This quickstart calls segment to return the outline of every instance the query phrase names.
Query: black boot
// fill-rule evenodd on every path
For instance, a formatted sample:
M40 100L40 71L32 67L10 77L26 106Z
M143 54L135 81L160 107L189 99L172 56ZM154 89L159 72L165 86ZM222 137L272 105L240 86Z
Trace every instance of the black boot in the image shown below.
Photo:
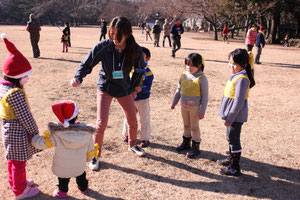
M191 148L190 141L191 143L191 137L188 138L188 137L183 136L183 140L182 144L177 147L176 150L179 151L186 150Z
M186 153L188 154L186 154L188 158L194 158L200 154L200 142L195 142L197 141L192 140L192 150L188 152Z
M232 160L232 156L230 146L229 149L228 156L224 159L218 160L216 161L219 165L228 166L231 164Z
M220 173L224 175L237 176L241 175L240 167L239 163L241 155L241 153L232 153L232 160L231 164L227 167L226 168L222 168L220 169Z

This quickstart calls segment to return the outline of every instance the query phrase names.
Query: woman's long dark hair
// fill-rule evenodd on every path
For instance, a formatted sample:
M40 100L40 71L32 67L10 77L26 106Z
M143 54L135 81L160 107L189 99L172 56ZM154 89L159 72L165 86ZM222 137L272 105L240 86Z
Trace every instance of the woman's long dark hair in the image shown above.
M232 57L233 61L238 64L243 68L245 69L247 74L250 81L250 88L251 88L255 85L255 81L253 76L252 75L251 71L251 67L249 63L249 57L248 53L246 49L236 49L230 53L228 57Z
M200 64L201 66L200 68L203 73L204 69L203 59L201 55L197 53L192 53L188 55L189 56L185 58L185 65L189 65L192 64L194 66L198 67Z
M113 28L115 28L117 32L116 34L116 38L119 42L122 40L122 36L128 36L126 42L125 52L125 56L124 71L129 71L131 70L133 65L134 65L137 54L136 42L132 34L132 27L130 21L125 17L118 17L120 16L116 17L111 21L108 31L109 38L112 39L112 37L111 33Z
M23 89L23 87L24 86L20 85L20 79L16 79L8 77L4 75L4 79L12 83L18 87L19 88Z

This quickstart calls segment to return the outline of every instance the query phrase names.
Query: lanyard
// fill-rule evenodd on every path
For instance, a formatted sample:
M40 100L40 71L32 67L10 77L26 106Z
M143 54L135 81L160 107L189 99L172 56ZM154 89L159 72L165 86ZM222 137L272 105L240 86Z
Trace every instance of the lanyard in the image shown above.
M119 67L121 67L120 71L124 70L123 69L125 57L125 54L122 62L122 67L120 61L119 63ZM115 71L115 67L114 62L115 58L114 60L114 52L113 54L113 71Z

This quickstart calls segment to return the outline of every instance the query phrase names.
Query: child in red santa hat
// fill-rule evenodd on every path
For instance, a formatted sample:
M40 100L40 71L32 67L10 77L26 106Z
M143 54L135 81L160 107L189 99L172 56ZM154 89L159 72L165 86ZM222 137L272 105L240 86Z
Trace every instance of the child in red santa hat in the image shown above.
M30 139L39 132L37 125L31 113L26 93L23 88L29 79L28 75L32 73L32 69L30 64L26 58L17 49L14 44L9 41L6 37L6 34L2 33L1 38L3 39L9 54L5 60L2 71L5 79L0 80L0 116L3 120L2 129L1 128L3 142L8 169L8 181L17 200L18 199L23 199L35 196L39 193L39 189L36 187L31 187L34 181L26 179L26 162L31 158L33 154L39 151L32 146L30 142Z
M45 149L53 147L56 147L55 154L53 158L52 171L58 178L58 189L54 191L53 195L61 199L67 198L68 186L71 177L76 177L76 182L81 193L86 193L88 188L88 181L86 178L86 174L85 170L86 162L89 162L93 156L98 156L98 150L97 143L94 148L93 133L95 132L95 128L82 123L75 123L78 115L78 107L74 101L66 100L59 103L52 105L52 110L60 122L59 124L50 122L48 126L49 131L45 131L42 136L36 135L32 138L32 142L33 146L39 149Z

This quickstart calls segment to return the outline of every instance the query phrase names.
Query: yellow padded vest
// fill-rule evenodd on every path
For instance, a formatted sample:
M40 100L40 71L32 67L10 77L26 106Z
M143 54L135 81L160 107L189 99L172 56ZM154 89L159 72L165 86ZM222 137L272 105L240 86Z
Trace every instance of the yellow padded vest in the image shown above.
M13 109L7 101L7 98L14 92L19 91L23 92L26 101L29 108L29 106L27 96L24 90L20 88L13 88L9 90L8 90L6 94L3 97L0 102L0 117L4 119L10 120L15 119L17 119L16 115Z
M181 94L187 96L192 97L197 96L201 96L201 89L199 85L199 80L200 78L206 76L204 75L199 76L193 80L189 79L190 78L185 79L184 74L185 76L186 72L183 72L181 75Z
M139 86L143 86L144 84L144 79L145 75L143 75L140 81ZM150 76L153 75L152 71L148 71L146 75L146 76ZM145 70L149 67L148 66L144 68Z
M244 78L244 79L248 80L249 84L250 82L250 81L247 76L241 75L243 76L240 76L230 81L230 80L227 81L224 91L224 96L228 97L229 98L234 99L235 95L235 85L236 81L240 79L240 78ZM248 88L246 92L245 99L249 98L248 97L249 91L249 86L248 84Z

